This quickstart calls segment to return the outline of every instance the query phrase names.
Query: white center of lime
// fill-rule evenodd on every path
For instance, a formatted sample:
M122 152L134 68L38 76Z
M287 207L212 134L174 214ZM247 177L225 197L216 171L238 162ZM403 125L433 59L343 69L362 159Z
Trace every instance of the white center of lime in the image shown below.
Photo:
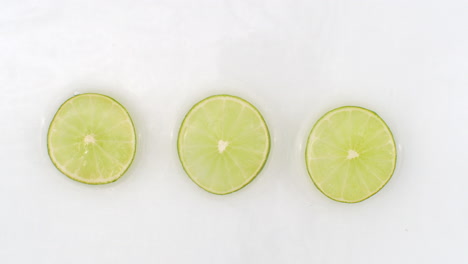
M218 143L218 149L219 153L223 153L228 145L229 145L229 142L221 140L219 140Z
M85 144L93 143L97 142L96 141L93 135L86 135L84 139Z
M350 149L349 151L348 149L348 154L347 159L353 159L359 157L359 154L354 150Z

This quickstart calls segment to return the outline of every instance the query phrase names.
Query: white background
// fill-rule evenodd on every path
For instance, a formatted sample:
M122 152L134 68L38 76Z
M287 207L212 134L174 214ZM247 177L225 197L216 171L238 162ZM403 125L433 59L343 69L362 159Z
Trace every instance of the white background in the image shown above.
M468 263L468 22L468 0L387 0L316 0L312 1L232 0L102 1L0 0L0 263L383 263ZM229 93L243 97L253 103L264 115L272 133L272 152L266 167L252 183L238 192L224 196L211 195L198 187L184 174L177 157L175 143L179 125L184 115L193 104L207 96L218 93ZM306 137L314 122L328 110L344 105L359 105L376 111L393 130L399 149L398 171L382 191L360 204L343 204L328 199L315 188L305 169L303 153ZM78 92L98 92L112 96L126 106L135 121L139 136L139 147L136 159L128 173L117 182L102 186L90 186L73 181L58 172L47 157L45 136L50 121L61 102Z

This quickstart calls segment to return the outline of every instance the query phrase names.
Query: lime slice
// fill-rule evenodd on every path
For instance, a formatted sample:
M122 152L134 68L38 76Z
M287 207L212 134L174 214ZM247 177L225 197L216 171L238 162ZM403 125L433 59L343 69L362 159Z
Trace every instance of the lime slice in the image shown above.
M103 184L115 181L121 177L129 167L134 159L136 147L136 136L133 123L128 113L124 107L112 98L98 94L81 94L68 99L59 109L55 115L49 127L47 144L49 156L57 169L67 176L77 181L89 184Z
M193 106L186 116L180 128L178 140L178 154L183 167L190 178L199 186L209 192L216 194L227 194L239 190L253 180L262 169L267 159L270 148L270 140L268 128L263 118L257 109L248 102L240 98L228 95L216 95L205 99Z
M324 115L314 126L309 136L306 149L306 163L309 174L315 184L320 191L333 200L349 203L359 202L368 198L380 190L390 179L394 171L396 163L396 147L391 131L383 120L375 112L359 107L347 106L332 110Z

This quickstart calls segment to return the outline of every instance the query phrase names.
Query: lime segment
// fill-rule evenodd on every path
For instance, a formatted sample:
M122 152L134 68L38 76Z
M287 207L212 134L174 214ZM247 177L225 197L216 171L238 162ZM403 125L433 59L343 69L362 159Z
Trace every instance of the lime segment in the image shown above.
M49 127L47 145L50 158L59 171L72 179L89 184L102 184L112 182L121 177L129 167L134 159L136 147L136 136L133 123L128 113L123 106L110 97L98 94L80 94L69 99L61 106L55 115Z
M262 116L255 107L243 99L228 95L216 95L205 99L194 106L187 114L180 128L178 140L178 154L183 167L190 178L198 185L207 191L217 194L227 194L239 190L253 180L263 167L267 159L270 148L270 140L268 128Z
M324 115L314 126L309 136L306 149L306 163L309 174L318 189L331 199L342 202L352 203L359 202L368 198L380 190L390 179L394 171L396 163L396 148L392 133L384 121L376 113L364 108L351 106L347 106L332 110Z

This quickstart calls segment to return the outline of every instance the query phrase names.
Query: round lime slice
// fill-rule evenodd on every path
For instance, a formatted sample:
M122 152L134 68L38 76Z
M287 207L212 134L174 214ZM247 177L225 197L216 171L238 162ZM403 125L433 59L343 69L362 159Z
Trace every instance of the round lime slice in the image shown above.
M209 192L216 194L227 194L239 190L253 180L262 169L268 157L270 148L270 138L267 126L261 114L252 104L238 97L227 95L216 95L205 99L193 106L186 116L180 128L178 140L178 154L183 167L190 178L199 186Z
M67 176L77 181L89 184L103 184L115 181L121 177L130 166L135 156L136 144L136 135L134 126L129 114L123 106L113 99L103 95L90 93L77 95L69 99L59 108L52 121L49 128L47 142L49 156L57 169Z
M383 120L375 112L359 107L347 106L332 110L324 115L314 126L309 136L306 149L306 163L309 174L318 189L331 199L342 202L351 203L363 201L378 192L390 179L394 171L396 163L396 147L391 131Z

